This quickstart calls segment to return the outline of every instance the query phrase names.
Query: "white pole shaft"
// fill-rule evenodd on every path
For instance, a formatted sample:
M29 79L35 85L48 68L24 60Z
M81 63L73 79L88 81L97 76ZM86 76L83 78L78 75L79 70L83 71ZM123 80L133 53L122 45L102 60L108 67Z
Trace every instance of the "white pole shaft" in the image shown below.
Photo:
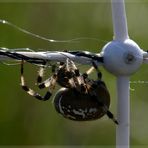
M123 41L129 38L128 34L128 30L126 16L125 9L124 0L111 0L112 4L112 14L113 22L114 36L114 40L118 40Z
M130 109L129 92L129 77L127 76L120 76L118 77L117 78L117 95L118 99L117 106L117 119L119 123L116 130L116 148L129 148L130 127Z
M125 76L118 76L117 79L117 99L118 97L117 104L117 117L119 124L116 129L116 148L129 148L130 126L130 108L129 103L130 105L129 98L129 77ZM114 36L114 40L117 40L123 42L127 39L129 38L128 33L127 21L126 17L124 0L111 0L112 4L112 14L113 22Z

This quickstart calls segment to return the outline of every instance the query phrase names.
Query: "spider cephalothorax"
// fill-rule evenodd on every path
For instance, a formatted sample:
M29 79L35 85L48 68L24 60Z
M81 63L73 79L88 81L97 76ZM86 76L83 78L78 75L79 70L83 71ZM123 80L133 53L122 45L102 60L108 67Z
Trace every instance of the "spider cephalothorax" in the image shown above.
M38 73L37 83L39 88L43 88L47 87L49 88L46 94L42 98L42 96L31 89L25 84L25 82L23 74L23 66L24 62L22 60L21 69L21 83L22 87L27 93L36 98L43 101L47 100L51 97L53 89L55 88L56 83L57 83L62 87L57 93L55 96L54 101L55 110L66 118L77 121L85 121L98 119L105 115L105 114L117 124L117 122L113 115L109 110L110 100L110 96L107 88L105 84L101 79L102 75L101 73L94 62L92 61L92 67L86 72L82 74L79 71L76 66L74 62L68 58L67 59L65 63L61 62L59 63L61 64L56 65L57 68L54 67L52 71L53 75L49 78L43 82L42 83L42 79L44 72L45 66L40 67L40 69ZM94 80L89 78L88 75L92 70L92 69L96 69L97 74L98 76L98 80Z

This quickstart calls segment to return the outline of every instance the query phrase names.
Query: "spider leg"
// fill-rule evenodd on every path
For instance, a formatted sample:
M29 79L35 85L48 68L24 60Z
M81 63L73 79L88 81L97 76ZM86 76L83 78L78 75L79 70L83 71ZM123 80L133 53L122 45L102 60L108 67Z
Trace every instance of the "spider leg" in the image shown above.
M88 75L95 69L96 69L98 74L97 74L100 80L102 76L102 74L101 73L94 62L93 61L93 66L88 69L85 73L81 74L80 75L79 71L73 61L71 61L72 65L73 70L74 68L75 76L78 78L76 79L80 79L81 91L88 93L89 92L89 88L91 88L91 86L94 81L92 81L92 80L88 78Z
M86 79L87 79L89 74L94 70L94 69L93 65L92 67L88 69L85 73L82 74L83 79L86 83Z
M113 120L114 123L118 125L119 124L117 120L115 118L113 114L112 114L108 109L106 114L108 117L109 118L112 120Z
M115 117L114 117L113 113L110 112L108 108L102 101L98 100L95 93L92 95L91 96L91 97L96 98L98 103L100 107L102 107L104 111L110 120L111 119L115 124L119 124Z
M52 79L51 77L47 79L39 84L38 85L39 88L42 89L49 87Z
M75 74L73 70L72 66L70 62L70 60L71 59L67 58L66 63L66 75L68 79L68 83L69 83L71 88L76 88L76 83L74 82L75 80L74 79L75 75L74 77Z
M45 65L40 66L38 73L37 80L37 81L38 86L41 82L42 84L42 81L45 71L47 65L46 64L48 63L43 64ZM55 70L56 66L55 65L51 65L52 73L55 73ZM48 84L48 82L47 80L49 79L45 80Z
M41 83L42 81L42 79L44 75L45 70L45 66L42 66L39 68L37 80L37 84Z
M46 66L46 62L45 65L44 65L39 68L37 80L37 84L40 89L47 88L47 87L51 87L52 88L53 87L54 88L56 83L54 79L57 79L57 76L55 72L56 70L56 65L54 64L55 65L51 65L52 74L53 73L54 73L51 77L42 82L42 81L44 74ZM63 65L62 61L61 63L60 61L60 65Z
M92 61L92 64L96 71L97 72L98 80L101 80L102 78L102 73L101 72L94 61Z
M93 65L92 67L88 69L85 73L81 74L81 80L84 87L85 85L85 89L87 93L89 92L89 88L90 88L92 83L90 79L89 80L88 76L94 69Z
M56 83L57 76L58 75L54 74L49 78L47 79L43 82L38 85L38 86L40 89L47 88L47 87L51 88L51 89L55 87Z
M82 82L81 81L79 69L78 69L75 64L72 60L68 61L70 62L70 69L73 73L73 78L75 82L79 85L81 85Z
M116 124L118 125L119 123L118 122L111 111L109 111L109 110L106 105L105 105L101 102L99 102L100 106L102 106L104 111L106 112L106 114L108 117L110 119Z
M116 124L118 125L119 124L117 120L115 118L113 114L113 112L112 114L110 110L109 112L109 110L105 104L103 102L99 101L98 102L101 107L103 107L103 109L106 113L106 114L108 117L110 119Z
M106 113L106 114L110 120L111 119L115 124L118 124L118 122L115 118L113 114L108 110L107 106L100 101L98 100L99 105L103 107L103 108ZM100 80L98 83L101 83L98 85L103 85L106 89L106 86L104 82L102 80L101 82L102 77L102 73L101 72L98 68L95 62L93 61L92 60L92 64L95 69L97 72L98 80ZM93 84L92 88L93 86L95 88L97 84Z
M76 66L74 62L71 60L69 61L70 65L69 67L71 68L69 68L73 74L72 78L76 89L81 92L86 93L88 92L87 86L84 80L82 75L80 74L79 70Z
M21 85L23 90L25 91L30 95L34 97L39 100L45 101L49 99L50 98L52 94L50 90L50 88L45 95L45 96L42 97L39 93L36 92L32 89L27 86L25 82L24 73L24 60L22 60L21 65Z

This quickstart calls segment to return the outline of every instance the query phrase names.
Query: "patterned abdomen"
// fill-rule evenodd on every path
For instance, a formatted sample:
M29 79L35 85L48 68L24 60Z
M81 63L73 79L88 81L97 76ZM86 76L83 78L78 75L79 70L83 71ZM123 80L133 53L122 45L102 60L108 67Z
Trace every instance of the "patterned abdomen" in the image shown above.
M110 104L110 97L108 91L105 89L100 90L100 88L96 88L96 97L89 94L86 94L78 92L76 89L72 88L71 89L61 88L57 93L54 100L55 110L66 118L77 121L84 121L95 120L99 118L100 118L106 114L106 109L104 108L104 104L107 109L108 109Z

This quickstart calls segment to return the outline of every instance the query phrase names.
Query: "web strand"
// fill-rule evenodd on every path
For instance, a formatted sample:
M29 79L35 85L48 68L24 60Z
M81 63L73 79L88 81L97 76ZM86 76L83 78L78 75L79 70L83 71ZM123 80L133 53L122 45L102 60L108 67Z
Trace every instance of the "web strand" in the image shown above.
M109 41L101 40L96 38L86 37L81 37L68 40L56 40L44 37L45 36L41 36L39 35L26 30L8 21L0 19L0 23L5 24L18 30L24 33L39 39L53 43L70 43L68 42L73 43L73 42L76 43L80 41L78 40L93 40L99 42L99 41L107 43Z

